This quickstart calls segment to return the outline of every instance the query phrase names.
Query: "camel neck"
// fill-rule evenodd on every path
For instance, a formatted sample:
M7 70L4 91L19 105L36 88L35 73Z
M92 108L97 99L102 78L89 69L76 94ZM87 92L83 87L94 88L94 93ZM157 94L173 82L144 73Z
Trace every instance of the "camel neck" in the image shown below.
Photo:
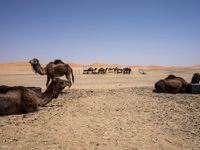
M41 75L45 75L46 73L45 74L45 69L39 64L35 66L33 66L33 68L36 72L37 73Z
M48 103L52 101L53 97L53 89L51 88L47 88L45 92L42 94L41 99L38 105L40 106L44 106L48 104Z

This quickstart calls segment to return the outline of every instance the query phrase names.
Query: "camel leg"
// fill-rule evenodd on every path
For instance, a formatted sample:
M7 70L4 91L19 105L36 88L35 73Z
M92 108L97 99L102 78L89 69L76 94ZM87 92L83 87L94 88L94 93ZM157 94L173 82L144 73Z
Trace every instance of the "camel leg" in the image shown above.
M50 79L49 75L48 77L47 75L46 87L48 87Z
M69 89L72 85L71 79L70 76L71 75L65 74L66 78L69 82L68 88L69 86Z

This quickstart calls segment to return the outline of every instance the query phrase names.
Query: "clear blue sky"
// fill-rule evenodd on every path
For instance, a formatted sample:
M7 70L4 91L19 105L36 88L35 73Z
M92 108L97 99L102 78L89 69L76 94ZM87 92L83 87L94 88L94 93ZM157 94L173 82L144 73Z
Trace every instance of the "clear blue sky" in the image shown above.
M116 63L126 65L132 65L136 64L145 65L174 65L189 66L195 64L200 64L200 0L0 0L0 63L19 61L27 61L34 57L39 58L42 63L46 63L55 59L59 58L66 61L83 64L88 64L96 62L105 63Z

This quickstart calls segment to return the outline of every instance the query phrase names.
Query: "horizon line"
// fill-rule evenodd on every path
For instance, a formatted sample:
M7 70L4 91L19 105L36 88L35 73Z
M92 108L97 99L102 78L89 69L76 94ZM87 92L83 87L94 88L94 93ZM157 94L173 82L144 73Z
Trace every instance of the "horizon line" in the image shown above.
M108 65L108 66L111 65L116 65L130 67L134 67L134 66L138 67L139 66L148 67L152 66L150 67L195 67L200 66L200 64L195 64L188 66L172 65L159 65L155 64L145 65L135 64L127 65L115 63L106 63L96 62L88 64L82 64L74 62L70 62L64 61L65 63L78 65L82 66L86 66L99 65L105 66ZM9 61L11 62L1 63L0 64L1 65L11 64L26 63L30 63L27 61ZM40 63L43 65L49 64L47 63Z

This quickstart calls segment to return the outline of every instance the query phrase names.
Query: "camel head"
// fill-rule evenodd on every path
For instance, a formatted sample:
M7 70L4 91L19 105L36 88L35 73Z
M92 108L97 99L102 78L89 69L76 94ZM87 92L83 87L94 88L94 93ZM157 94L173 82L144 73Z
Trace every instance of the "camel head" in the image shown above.
M34 58L28 62L32 65L38 65L39 64L39 60L36 58Z
M28 62L31 64L33 70L37 73L40 72L38 71L39 69L40 64L38 59L37 58L34 58Z
M199 83L200 79L200 74L198 73L194 73L192 77L191 83L196 84L194 83Z
M58 78L54 78L48 87L48 91L51 91L52 92L51 96L53 97L51 98L57 98L63 89L67 86L69 86L70 82L66 80L63 80Z

